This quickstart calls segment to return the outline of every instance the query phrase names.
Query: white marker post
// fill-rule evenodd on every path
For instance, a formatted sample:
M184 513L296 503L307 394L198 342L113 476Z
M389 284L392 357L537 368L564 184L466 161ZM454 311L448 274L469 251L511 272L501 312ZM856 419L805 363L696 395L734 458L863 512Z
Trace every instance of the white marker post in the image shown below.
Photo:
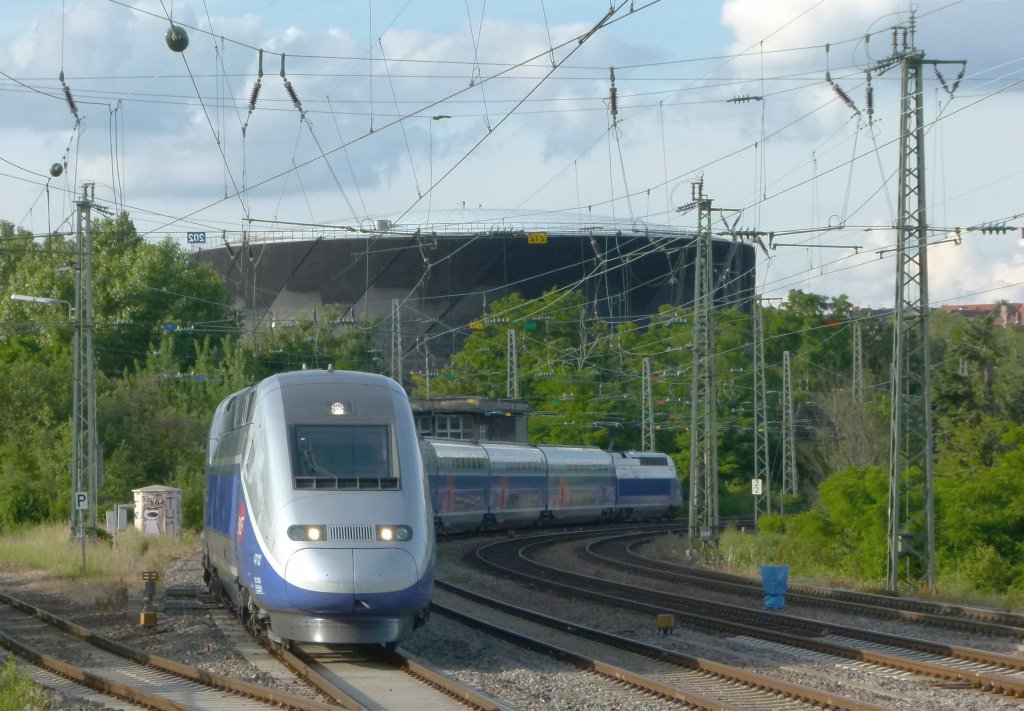
M752 494L755 498L754 515L754 527L757 528L759 503L758 499L763 493L763 480L759 478L755 478L751 480L751 488Z
M86 567L86 538L87 536L85 524L86 513L89 509L89 499L88 492L82 491L77 491L74 497L75 509L78 513L80 525L80 530L82 550L82 570L85 571Z

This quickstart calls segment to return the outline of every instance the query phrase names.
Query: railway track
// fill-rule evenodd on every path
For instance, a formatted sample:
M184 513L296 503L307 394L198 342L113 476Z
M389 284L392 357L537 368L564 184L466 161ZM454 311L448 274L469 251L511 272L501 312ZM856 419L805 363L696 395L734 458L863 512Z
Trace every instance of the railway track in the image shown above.
M431 608L434 612L492 635L572 663L581 668L626 685L636 697L647 698L651 695L689 707L705 709L743 709L747 711L787 711L799 709L829 708L853 711L878 711L881 707L756 674L734 667L681 654L582 626L488 598L451 583L438 582Z
M464 711L467 707L488 711L510 711L510 707L456 680L424 662L399 652L373 647L356 648L303 643L288 651L278 651L277 655L287 665L347 709L370 711L390 709L416 709L420 711Z
M33 678L45 685L47 681L55 682L51 688L92 699L124 700L143 708L170 709L294 709L298 711L336 711L337 706L206 672L191 666L138 651L20 600L0 594L0 644L41 670Z
M366 650L356 651L301 644L292 651L264 651L226 610L214 611L214 620L255 666L280 681L305 687L306 695L279 691L241 680L213 674L195 667L136 650L16 598L0 594L0 644L34 666L32 678L41 685L86 700L132 709L204 710L243 709L293 709L297 711L336 711L340 708L364 711L414 707L423 711L451 711L469 708L506 711L507 707L422 662L394 652ZM313 698L318 692L326 701Z
M804 585L789 585L786 596L788 602L817 607L824 607L882 619L890 619L1015 639L1024 639L1024 615L1005 611L955 605L918 599ZM585 544L586 555L593 560L620 568L626 567L651 577L673 582L685 582L706 587L709 583L717 589L756 599L762 598L763 590L759 581L746 577L708 570L643 556L636 550L652 539L652 533L647 532L610 537Z
M894 636L705 600L684 597L667 592L612 582L539 564L530 558L544 546L554 545L551 539L527 541L510 541L490 544L477 550L474 559L486 568L510 575L543 589L555 590L648 614L672 613L678 620L692 626L766 641L829 656L835 660L852 660L942 680L947 684L1020 697L1024 695L1024 659L962 647Z

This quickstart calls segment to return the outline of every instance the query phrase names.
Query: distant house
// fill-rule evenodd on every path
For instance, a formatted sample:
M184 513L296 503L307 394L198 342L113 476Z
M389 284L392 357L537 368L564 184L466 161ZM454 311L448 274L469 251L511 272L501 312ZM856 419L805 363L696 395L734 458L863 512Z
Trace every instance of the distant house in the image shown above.
M957 313L967 318L981 318L992 316L994 325L1003 327L1014 326L1020 327L1024 325L1024 303L999 302L992 304L970 304L942 305L941 310L945 312Z
M527 443L528 439L527 426L528 405L525 401L466 396L467 397L452 396L432 398L411 398L411 404L419 435L424 436L457 439Z

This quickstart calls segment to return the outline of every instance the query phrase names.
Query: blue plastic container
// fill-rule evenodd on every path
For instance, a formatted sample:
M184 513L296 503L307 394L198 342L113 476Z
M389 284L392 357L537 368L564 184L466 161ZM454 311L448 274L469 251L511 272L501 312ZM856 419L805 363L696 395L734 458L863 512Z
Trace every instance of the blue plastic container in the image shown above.
M763 565L760 570L764 592L764 609L781 609L785 607L785 596L788 584L788 565Z

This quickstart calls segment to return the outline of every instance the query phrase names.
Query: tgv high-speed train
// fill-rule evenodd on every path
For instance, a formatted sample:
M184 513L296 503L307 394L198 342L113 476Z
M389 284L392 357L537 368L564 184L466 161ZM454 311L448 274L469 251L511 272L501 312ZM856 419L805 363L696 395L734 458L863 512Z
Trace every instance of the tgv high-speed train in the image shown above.
M608 452L595 447L515 444L426 438L421 441L421 451L429 482L436 524L441 531L460 531L487 528L519 527L549 523L579 523L592 521L667 518L675 516L682 506L682 494L674 463L667 455L653 452Z
M206 474L203 550L204 576L213 591L223 590L246 623L275 642L372 643L393 644L409 636L425 619L434 582L435 538L428 491L409 402L400 385L385 376L344 371L306 370L272 376L225 399L216 410L210 430Z

